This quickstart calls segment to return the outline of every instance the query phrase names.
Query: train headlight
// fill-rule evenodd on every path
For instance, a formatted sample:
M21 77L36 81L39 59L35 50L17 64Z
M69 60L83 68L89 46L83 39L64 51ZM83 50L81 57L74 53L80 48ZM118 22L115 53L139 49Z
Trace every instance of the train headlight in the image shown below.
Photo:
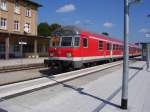
M55 55L52 53L50 53L51 58L53 56Z
M72 57L72 54L71 53L67 53L67 57Z

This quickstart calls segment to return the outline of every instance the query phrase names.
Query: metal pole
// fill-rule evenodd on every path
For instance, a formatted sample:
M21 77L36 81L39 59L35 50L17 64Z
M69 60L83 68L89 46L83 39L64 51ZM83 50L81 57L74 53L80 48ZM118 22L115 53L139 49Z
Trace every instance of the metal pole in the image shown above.
M21 58L23 58L23 49L22 38L21 41L20 46Z
M149 69L150 63L149 64L150 60L150 43L148 43L147 46L147 69ZM147 17L150 17L150 14L148 14ZM150 32L148 32L148 38L150 33Z
M123 75L122 88L122 92L121 107L123 109L127 109L128 107L128 75L129 71L128 64L128 48L129 50L128 46L128 42L129 26L129 2L128 0L124 0L124 53L123 68Z
M147 47L147 69L149 69L150 63L149 65L150 57L150 44L148 42Z

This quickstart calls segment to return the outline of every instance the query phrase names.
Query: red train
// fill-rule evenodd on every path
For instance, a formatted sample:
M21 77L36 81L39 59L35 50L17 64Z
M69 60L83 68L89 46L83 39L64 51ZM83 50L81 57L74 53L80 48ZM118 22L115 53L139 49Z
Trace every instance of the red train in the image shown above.
M56 66L54 65L60 66L64 68L67 68L71 66L75 68L79 68L83 66L85 64L87 64L95 62L99 62L103 60L107 60L110 61L116 59L123 58L123 42L116 39L110 38L106 36L101 34L101 35L96 34L86 31L83 30L74 26L68 26L61 28L53 32L50 42L50 46L48 50L49 56L49 58L43 62L46 63L44 64L51 66ZM129 55L132 56L137 56L141 54L141 50L140 49L137 45L133 44L129 44Z

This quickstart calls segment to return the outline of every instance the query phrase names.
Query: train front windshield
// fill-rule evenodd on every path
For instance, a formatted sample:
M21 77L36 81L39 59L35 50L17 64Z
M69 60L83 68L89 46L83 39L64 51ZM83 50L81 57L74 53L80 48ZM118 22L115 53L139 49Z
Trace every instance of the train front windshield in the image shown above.
M62 36L64 37L52 37L51 40L51 47L78 47L79 45L79 37L72 37L66 36L68 37Z
M61 42L61 47L68 47L72 46L72 37L62 37Z

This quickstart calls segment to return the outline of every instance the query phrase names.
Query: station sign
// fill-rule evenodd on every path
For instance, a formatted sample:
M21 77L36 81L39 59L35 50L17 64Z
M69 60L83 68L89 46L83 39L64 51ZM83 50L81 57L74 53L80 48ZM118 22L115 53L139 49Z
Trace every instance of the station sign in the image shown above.
M26 42L19 42L19 45L26 45L28 43Z

